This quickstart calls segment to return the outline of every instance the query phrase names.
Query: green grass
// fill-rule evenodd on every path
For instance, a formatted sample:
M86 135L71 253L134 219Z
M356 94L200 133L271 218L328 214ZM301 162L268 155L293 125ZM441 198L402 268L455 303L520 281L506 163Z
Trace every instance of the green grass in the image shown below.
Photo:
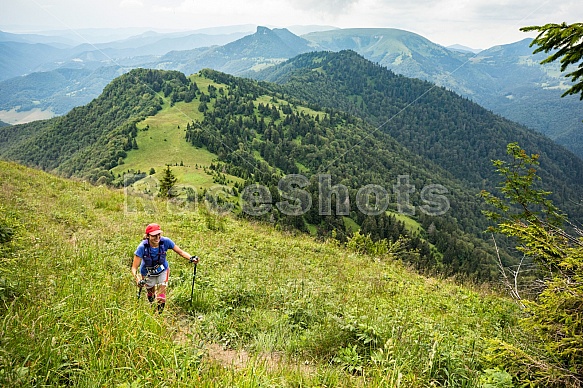
M488 337L508 339L519 313L515 305L487 290L478 290L414 274L393 256L371 257L348 251L333 242L318 242L308 236L281 232L263 224L214 215L202 207L178 212L166 203L154 199L150 213L126 208L127 199L122 192L70 181L10 163L0 162L0 225L14 230L13 241L0 245L0 386L136 386L333 387L377 387L476 386L481 372L490 366L483 362ZM153 312L143 297L139 304L129 270L131 258L147 223L160 222L165 234L190 253L200 255L193 301L191 305L192 267L180 257L170 252L171 272L167 308L161 316ZM231 354L236 351L247 356L237 364Z
M217 160L218 156L204 149L197 148L185 141L186 125L194 120L203 120L203 114L198 111L199 101L195 100L190 103L179 102L172 106L166 101L162 110L155 115L148 117L138 124L139 131L136 139L138 150L130 150L122 165L116 167L111 171L115 176L124 174L129 171L149 173L152 167L156 172L154 176L158 181L162 179L164 169L170 164L173 173L178 180L177 185L206 189L215 185L212 176L204 172L204 167L208 167L212 162ZM207 93L208 85L212 84L218 88L220 85L200 76L192 75L200 89ZM233 182L241 182L241 179L227 174L227 178Z
M355 221L348 217L343 217L343 221L346 228L348 230L354 233L360 230L360 227Z
M423 229L421 225L415 220L411 218L406 215L401 213L388 211L387 213L390 215L395 216L396 220L404 223L405 228L410 232L415 233L420 233Z

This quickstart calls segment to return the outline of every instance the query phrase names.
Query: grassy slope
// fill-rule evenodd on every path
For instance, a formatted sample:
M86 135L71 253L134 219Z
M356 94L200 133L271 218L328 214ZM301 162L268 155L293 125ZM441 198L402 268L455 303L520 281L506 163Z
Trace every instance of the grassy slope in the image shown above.
M362 386L366 383L375 386L425 386L434 383L472 386L481 370L488 366L481 363L486 338L503 337L513 326L517 313L512 303L486 293L473 291L447 282L417 276L389 257L375 258L354 254L330 243L318 243L307 237L285 234L265 226L212 215L203 209L177 212L163 202L154 202L156 213L126 211L124 193L58 178L13 164L0 162L0 223L16 229L15 240L0 247L0 312L0 386L68 385L103 386L134 383L149 386ZM168 307L162 317L153 313L143 300L136 303L136 290L129 274L130 259L147 222L159 221L166 234L191 253L200 255L194 304L189 306L192 268L175 254L170 257L172 269ZM218 345L245 350L250 356L242 366L230 366L221 355L208 350Z
M202 120L203 116L198 110L199 101L195 100L190 103L179 102L172 106L166 100L163 109L154 116L150 116L138 124L139 131L137 138L138 150L130 150L122 165L116 167L111 171L116 175L125 173L130 170L148 173L152 167L156 170L155 178L161 181L166 165L171 165L172 171L178 180L177 185L189 186L198 189L208 189L214 185L212 176L205 173L202 167L207 167L218 157L204 149L198 149L185 141L186 124L195 120ZM212 84L217 88L221 86L197 75L191 75L199 88L207 93L208 85ZM241 181L241 179L227 174L227 178L233 182ZM142 129L149 127L146 132Z

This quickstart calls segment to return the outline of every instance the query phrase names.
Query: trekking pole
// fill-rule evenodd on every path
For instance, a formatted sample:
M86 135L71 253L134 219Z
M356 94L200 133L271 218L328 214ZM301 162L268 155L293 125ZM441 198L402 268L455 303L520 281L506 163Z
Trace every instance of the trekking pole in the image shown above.
M191 292L190 301L190 305L192 308L192 301L193 297L195 280L197 267L197 263L195 261L193 268L193 274ZM195 256L197 259L199 258Z
M138 282L139 292L138 290L137 300L139 301L141 296L142 290L144 287L147 281L147 279L142 279Z

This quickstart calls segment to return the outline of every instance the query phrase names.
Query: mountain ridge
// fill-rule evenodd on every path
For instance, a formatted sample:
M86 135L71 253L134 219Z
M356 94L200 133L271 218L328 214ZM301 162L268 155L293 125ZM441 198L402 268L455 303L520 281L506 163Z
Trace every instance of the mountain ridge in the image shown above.
M353 51L343 51L336 55L324 52L303 54L273 68L264 70L261 78L283 85L281 91L324 107L341 109L356 115L369 122L379 130L387 132L403 145L415 153L435 161L459 179L463 179L481 189L483 179L491 181L496 177L493 170L488 168L492 159L504 159L506 144L518 141L524 147L543 154L542 158L549 167L559 162L552 173L542 175L544 180L557 183L556 176L566 168L573 171L573 183L578 185L578 192L583 193L583 161L545 137L488 112L485 108L429 83L414 82L388 71L384 71ZM431 124L423 122L430 117L440 117L445 119L443 128L432 128ZM418 90L399 94L394 92L410 81ZM426 111L427 116L408 113L409 108ZM342 67L333 66L339 55L345 57ZM458 111L449 106L455 101L466 108ZM545 157L545 153L562 154L561 159ZM474 151L473 157L467 158L465 154ZM332 96L328 91L337 91ZM437 97L429 100L433 94ZM399 107L394 109L396 101Z

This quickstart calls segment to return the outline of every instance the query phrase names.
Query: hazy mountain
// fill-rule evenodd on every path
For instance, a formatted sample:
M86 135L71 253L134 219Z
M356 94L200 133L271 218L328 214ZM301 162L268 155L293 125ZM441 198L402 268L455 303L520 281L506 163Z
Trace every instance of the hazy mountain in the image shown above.
M243 33L247 35L255 32L258 25L252 24L244 24L242 25L236 25L220 26L210 27L199 29L191 31L194 33L206 34L211 35L226 35L238 33Z
M299 36L313 32L333 30L337 30L339 28L331 26L313 25L294 25L292 26L287 26L286 29Z
M463 80L467 89L472 89L472 94L467 94L475 101L499 114L538 130L583 157L583 108L581 102L577 96L560 97L570 86L570 82L560 71L558 63L541 65L540 63L547 55L543 53L532 55L531 39L527 39L509 45L497 46L483 51L471 58L468 65L478 72L487 76L479 86L472 88L472 79Z
M101 67L95 70L63 68L45 72L38 72L0 82L0 111L4 110L8 111L17 107L17 111L26 111L34 109L48 110L57 115L62 115L70 111L73 107L87 104L103 91L104 85L108 84L111 80L125 72L122 68L115 66Z
M461 45L457 44L452 45L446 47L449 49L455 51L466 52L476 54L483 50L481 49L476 49Z
M114 58L119 58L152 55L163 55L171 51L188 50L201 47L208 47L218 45L225 45L249 34L245 32L238 32L227 34L178 33L166 34L149 31L143 34L119 41L96 45L100 50L113 49L118 51L111 54Z
M177 51L168 53L155 62L151 64L157 68L168 69L176 69L188 74L193 73L203 68L211 68L233 74L240 74L253 69L258 69L278 63L304 52L314 51L314 47L308 41L293 34L287 29L271 29L259 26L254 34L246 36L223 46L185 51Z
M69 53L65 49L57 48L51 45L36 43L0 42L0 81L34 72L44 63L58 60Z
M37 35L61 39L72 42L71 46L88 43L96 45L102 43L113 42L130 38L130 37L142 34L150 30L149 28L137 27L128 27L124 28L85 28L77 29L49 30L36 32L36 33L32 35Z
M75 41L65 37L39 34L17 34L0 31L0 42L9 42L24 43L33 44L40 43L62 48L74 46L76 44Z

